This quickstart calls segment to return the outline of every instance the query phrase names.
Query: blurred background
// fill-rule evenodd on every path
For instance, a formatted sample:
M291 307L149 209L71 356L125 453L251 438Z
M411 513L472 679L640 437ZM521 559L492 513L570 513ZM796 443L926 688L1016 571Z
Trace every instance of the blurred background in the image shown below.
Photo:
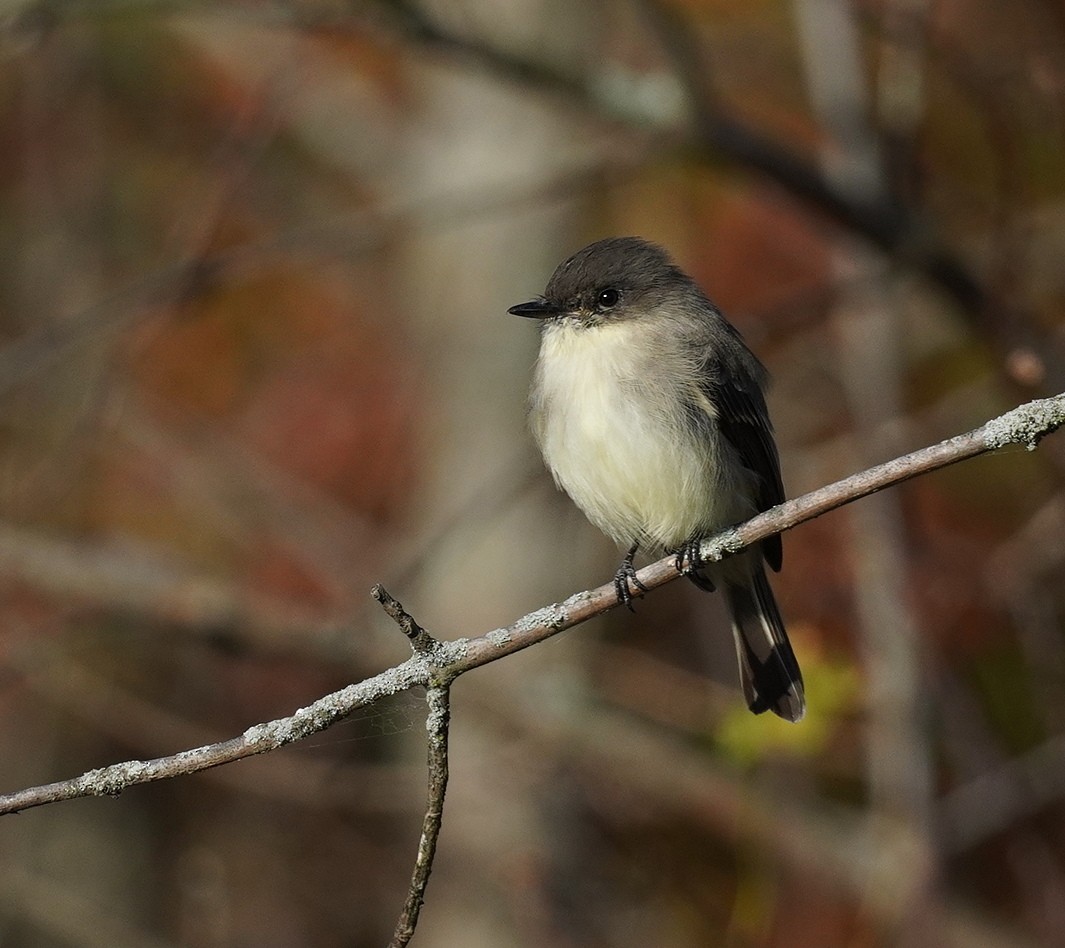
M504 310L537 294L558 261L599 236L634 233L664 244L730 316L775 377L770 396L789 496L973 427L1024 400L1065 390L1065 11L1055 0L401 0L5 1L0 29L0 787L4 792L229 737L405 659L409 645L367 596L380 581L438 638L478 635L611 576L619 554L551 485L526 431L523 412L538 333ZM745 710L722 604L683 583L461 679L453 690L452 777L438 857L415 946L1014 946L1065 944L1065 434L1028 453L1021 448L934 473L786 534L784 571L773 581L806 677L809 714L797 727ZM0 942L5 946L374 946L387 944L413 868L425 796L424 695L408 692L293 748L203 774L0 819Z

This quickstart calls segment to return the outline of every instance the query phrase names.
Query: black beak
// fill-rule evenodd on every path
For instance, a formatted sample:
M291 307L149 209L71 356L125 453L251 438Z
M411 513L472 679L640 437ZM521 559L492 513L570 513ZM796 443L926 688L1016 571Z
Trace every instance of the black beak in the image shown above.
M531 318L546 318L559 315L563 311L562 307L543 298L539 298L528 302L516 305L508 309L508 314Z

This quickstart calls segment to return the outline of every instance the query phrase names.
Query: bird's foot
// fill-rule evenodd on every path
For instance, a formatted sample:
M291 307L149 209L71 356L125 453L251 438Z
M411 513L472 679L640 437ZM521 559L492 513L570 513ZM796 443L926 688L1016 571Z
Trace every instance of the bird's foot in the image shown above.
M701 552L701 538L695 537L686 542L680 549L676 551L675 566L677 571L688 578L691 582L704 591L713 592L716 586L703 570L706 564Z
M623 604L631 611L635 612L632 602L635 595L648 592L647 587L638 579L636 570L633 564L633 559L639 546L634 545L628 552L615 573L613 583L618 603Z

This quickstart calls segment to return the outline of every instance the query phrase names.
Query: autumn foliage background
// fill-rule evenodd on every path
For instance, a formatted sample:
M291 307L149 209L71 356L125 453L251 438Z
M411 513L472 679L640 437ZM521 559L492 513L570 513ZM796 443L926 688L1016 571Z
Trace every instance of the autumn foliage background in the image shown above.
M770 398L789 495L975 426L1023 400L1065 390L1065 13L1052 0L670 0L394 2L47 2L5 4L0 43L0 790L44 783L125 758L149 758L231 736L404 659L409 646L367 596L379 580L438 638L477 635L611 576L618 554L549 483L522 422L536 329L504 311L539 292L556 262L593 238L634 233L665 244L737 324L775 376ZM806 676L810 713L798 727L746 713L721 605L682 584L466 677L455 687L451 786L436 867L416 946L1061 945L1065 919L1065 435L967 463L806 524L785 537L785 569L774 582ZM407 693L301 746L204 774L0 819L0 939L5 945L370 946L387 943L413 864L424 800L424 700Z

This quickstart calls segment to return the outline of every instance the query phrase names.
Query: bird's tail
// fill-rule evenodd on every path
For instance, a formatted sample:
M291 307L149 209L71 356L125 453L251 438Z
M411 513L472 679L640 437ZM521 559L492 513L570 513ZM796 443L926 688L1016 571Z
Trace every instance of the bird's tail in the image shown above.
M751 711L759 714L769 709L781 717L793 722L800 720L806 711L802 677L762 564L758 563L743 582L729 581L722 584L730 612L736 644L743 690Z

